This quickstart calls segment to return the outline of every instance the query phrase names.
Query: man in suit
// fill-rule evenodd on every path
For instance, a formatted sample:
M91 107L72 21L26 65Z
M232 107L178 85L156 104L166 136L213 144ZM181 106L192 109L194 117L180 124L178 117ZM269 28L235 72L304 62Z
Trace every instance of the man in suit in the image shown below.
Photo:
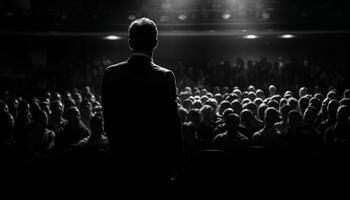
M119 176L122 180L138 182L147 181L161 182L168 182L183 163L183 146L181 124L176 99L176 84L174 74L170 71L155 64L152 59L154 49L156 49L158 42L157 36L158 32L156 24L152 20L145 18L141 18L132 22L129 28L129 44L132 54L129 59L125 61L107 68L104 75L102 89L102 101L103 113L105 121L105 128L112 150L115 155L119 172Z

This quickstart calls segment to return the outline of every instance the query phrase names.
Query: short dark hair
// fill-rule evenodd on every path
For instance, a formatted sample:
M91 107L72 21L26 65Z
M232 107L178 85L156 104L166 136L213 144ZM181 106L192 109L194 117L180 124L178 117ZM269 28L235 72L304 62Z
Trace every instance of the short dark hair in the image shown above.
M129 29L129 36L130 44L131 48L135 51L144 50L148 50L152 49L156 46L158 31L156 24L151 20L147 18L141 18L135 20L130 24Z

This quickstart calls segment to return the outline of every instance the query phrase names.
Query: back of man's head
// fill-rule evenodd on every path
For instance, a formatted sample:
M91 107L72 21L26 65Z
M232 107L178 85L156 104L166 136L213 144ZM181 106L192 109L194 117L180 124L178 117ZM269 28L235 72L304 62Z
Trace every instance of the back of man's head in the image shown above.
M158 30L156 24L151 20L147 18L142 18L134 20L130 25L129 28L129 39L130 47L135 51L146 51L153 50L157 45L157 40Z

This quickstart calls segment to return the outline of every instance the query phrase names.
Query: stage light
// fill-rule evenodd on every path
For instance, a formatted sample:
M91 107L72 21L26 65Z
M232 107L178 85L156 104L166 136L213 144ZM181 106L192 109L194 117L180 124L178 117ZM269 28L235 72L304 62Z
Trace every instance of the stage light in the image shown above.
M226 12L222 14L222 18L226 20L228 20L231 16L231 14L227 12Z
M184 14L180 14L178 17L179 20L183 21L187 19L187 16Z
M256 39L259 37L256 35L251 34L249 35L244 36L245 39Z
M104 39L109 40L116 40L123 39L119 36L114 35L111 35L104 37Z
M281 35L280 38L288 39L296 37L294 36L296 35L288 34L283 34L285 35Z
M128 16L128 18L131 22L132 21L136 19L136 16L132 14Z

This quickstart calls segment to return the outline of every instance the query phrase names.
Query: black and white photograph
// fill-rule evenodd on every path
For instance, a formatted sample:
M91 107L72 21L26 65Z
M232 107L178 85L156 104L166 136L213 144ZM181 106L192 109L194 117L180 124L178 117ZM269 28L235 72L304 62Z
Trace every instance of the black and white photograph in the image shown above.
M73 193L83 196L93 194L110 196L115 199L146 199L158 196L162 199L177 197L184 199L190 198L189 193L199 196L210 194L229 194L229 199L251 195L262 196L283 193L282 199L292 194L308 193L321 195L327 192L337 194L348 191L350 176L349 154L350 136L350 1L344 0L0 0L0 193L7 192L13 196L23 194L26 189L35 196L48 198ZM43 196L43 192L48 192L49 196Z

